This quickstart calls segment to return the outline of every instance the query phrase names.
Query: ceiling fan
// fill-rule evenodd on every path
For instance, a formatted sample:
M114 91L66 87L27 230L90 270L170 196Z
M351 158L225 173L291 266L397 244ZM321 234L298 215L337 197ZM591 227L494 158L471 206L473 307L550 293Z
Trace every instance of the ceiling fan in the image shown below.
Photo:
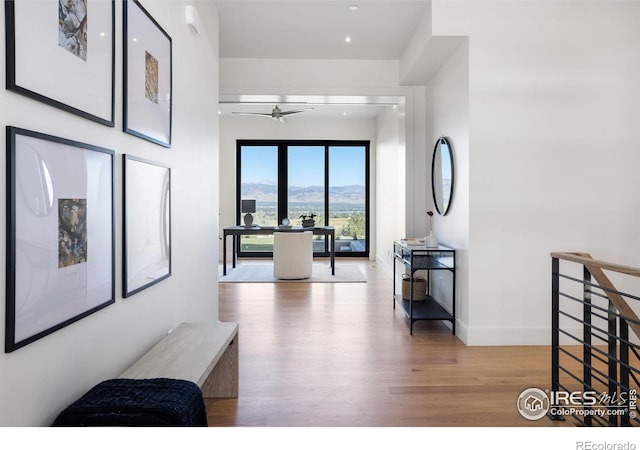
M293 110L283 111L276 105L273 109L271 113L265 113L243 112L232 112L232 114L247 115L257 115L269 117L273 119L277 120L282 123L287 123L285 116L289 115L303 112L307 110L311 110L314 108L305 108Z

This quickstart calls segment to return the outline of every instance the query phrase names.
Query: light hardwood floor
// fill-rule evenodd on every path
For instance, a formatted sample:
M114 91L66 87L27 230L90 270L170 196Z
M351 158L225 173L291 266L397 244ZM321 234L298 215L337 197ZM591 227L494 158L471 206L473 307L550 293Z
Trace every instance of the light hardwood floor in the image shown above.
M355 264L367 275L368 283L219 283L219 318L223 321L237 321L240 325L240 390L238 399L207 400L209 426L299 426L378 427L503 426L542 427L573 426L570 422L553 422L546 418L536 421L529 421L521 417L516 408L517 397L525 389L531 387L547 388L550 383L550 349L546 346L467 347L440 322L416 322L413 336L409 335L406 318L400 309L393 309L391 279L370 261L345 259L337 264Z

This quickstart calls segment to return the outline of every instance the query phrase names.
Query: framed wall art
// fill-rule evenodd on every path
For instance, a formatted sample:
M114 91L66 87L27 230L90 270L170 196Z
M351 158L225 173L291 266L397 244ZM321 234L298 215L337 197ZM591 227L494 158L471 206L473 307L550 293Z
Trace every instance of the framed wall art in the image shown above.
M127 0L123 1L124 57L124 131L136 136L166 147L171 147L172 105L172 41L170 37L137 0Z
M124 179L124 228L123 297L128 297L171 276L171 169L161 164L129 155L123 155Z
M5 352L11 352L60 329L114 303L114 151L104 148L14 127L7 127L7 264L6 327Z
M5 0L6 52L6 89L113 128L114 122L115 0L55 0L23 1Z

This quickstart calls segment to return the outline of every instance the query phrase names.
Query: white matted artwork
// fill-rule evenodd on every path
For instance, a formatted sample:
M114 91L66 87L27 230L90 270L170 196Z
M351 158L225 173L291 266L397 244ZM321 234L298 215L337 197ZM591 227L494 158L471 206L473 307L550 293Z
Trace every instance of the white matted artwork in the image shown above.
M30 1L5 1L5 19L7 43L7 89L108 126L114 126L114 61L115 0L30 0Z
M123 1L124 47L124 131L136 136L166 147L171 147L172 99L172 42L170 37L137 0L127 0Z
M171 276L171 203L170 199L171 173L170 168L161 164L129 155L124 155L124 228L123 297L128 297Z
M108 149L13 127L7 127L7 169L8 189L7 268L6 330L5 351L10 352L26 345L101 309L114 302L114 152Z

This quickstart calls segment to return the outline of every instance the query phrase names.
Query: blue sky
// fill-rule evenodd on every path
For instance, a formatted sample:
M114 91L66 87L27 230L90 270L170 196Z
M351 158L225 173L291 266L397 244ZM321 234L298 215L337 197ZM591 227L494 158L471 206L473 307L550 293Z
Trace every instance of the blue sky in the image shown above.
M296 187L319 186L324 185L324 154L323 147L305 146L298 146L289 148L289 184ZM330 147L330 184L334 186L365 185L364 147ZM243 182L253 182L271 184L277 184L277 147L243 147L243 158L242 162Z

